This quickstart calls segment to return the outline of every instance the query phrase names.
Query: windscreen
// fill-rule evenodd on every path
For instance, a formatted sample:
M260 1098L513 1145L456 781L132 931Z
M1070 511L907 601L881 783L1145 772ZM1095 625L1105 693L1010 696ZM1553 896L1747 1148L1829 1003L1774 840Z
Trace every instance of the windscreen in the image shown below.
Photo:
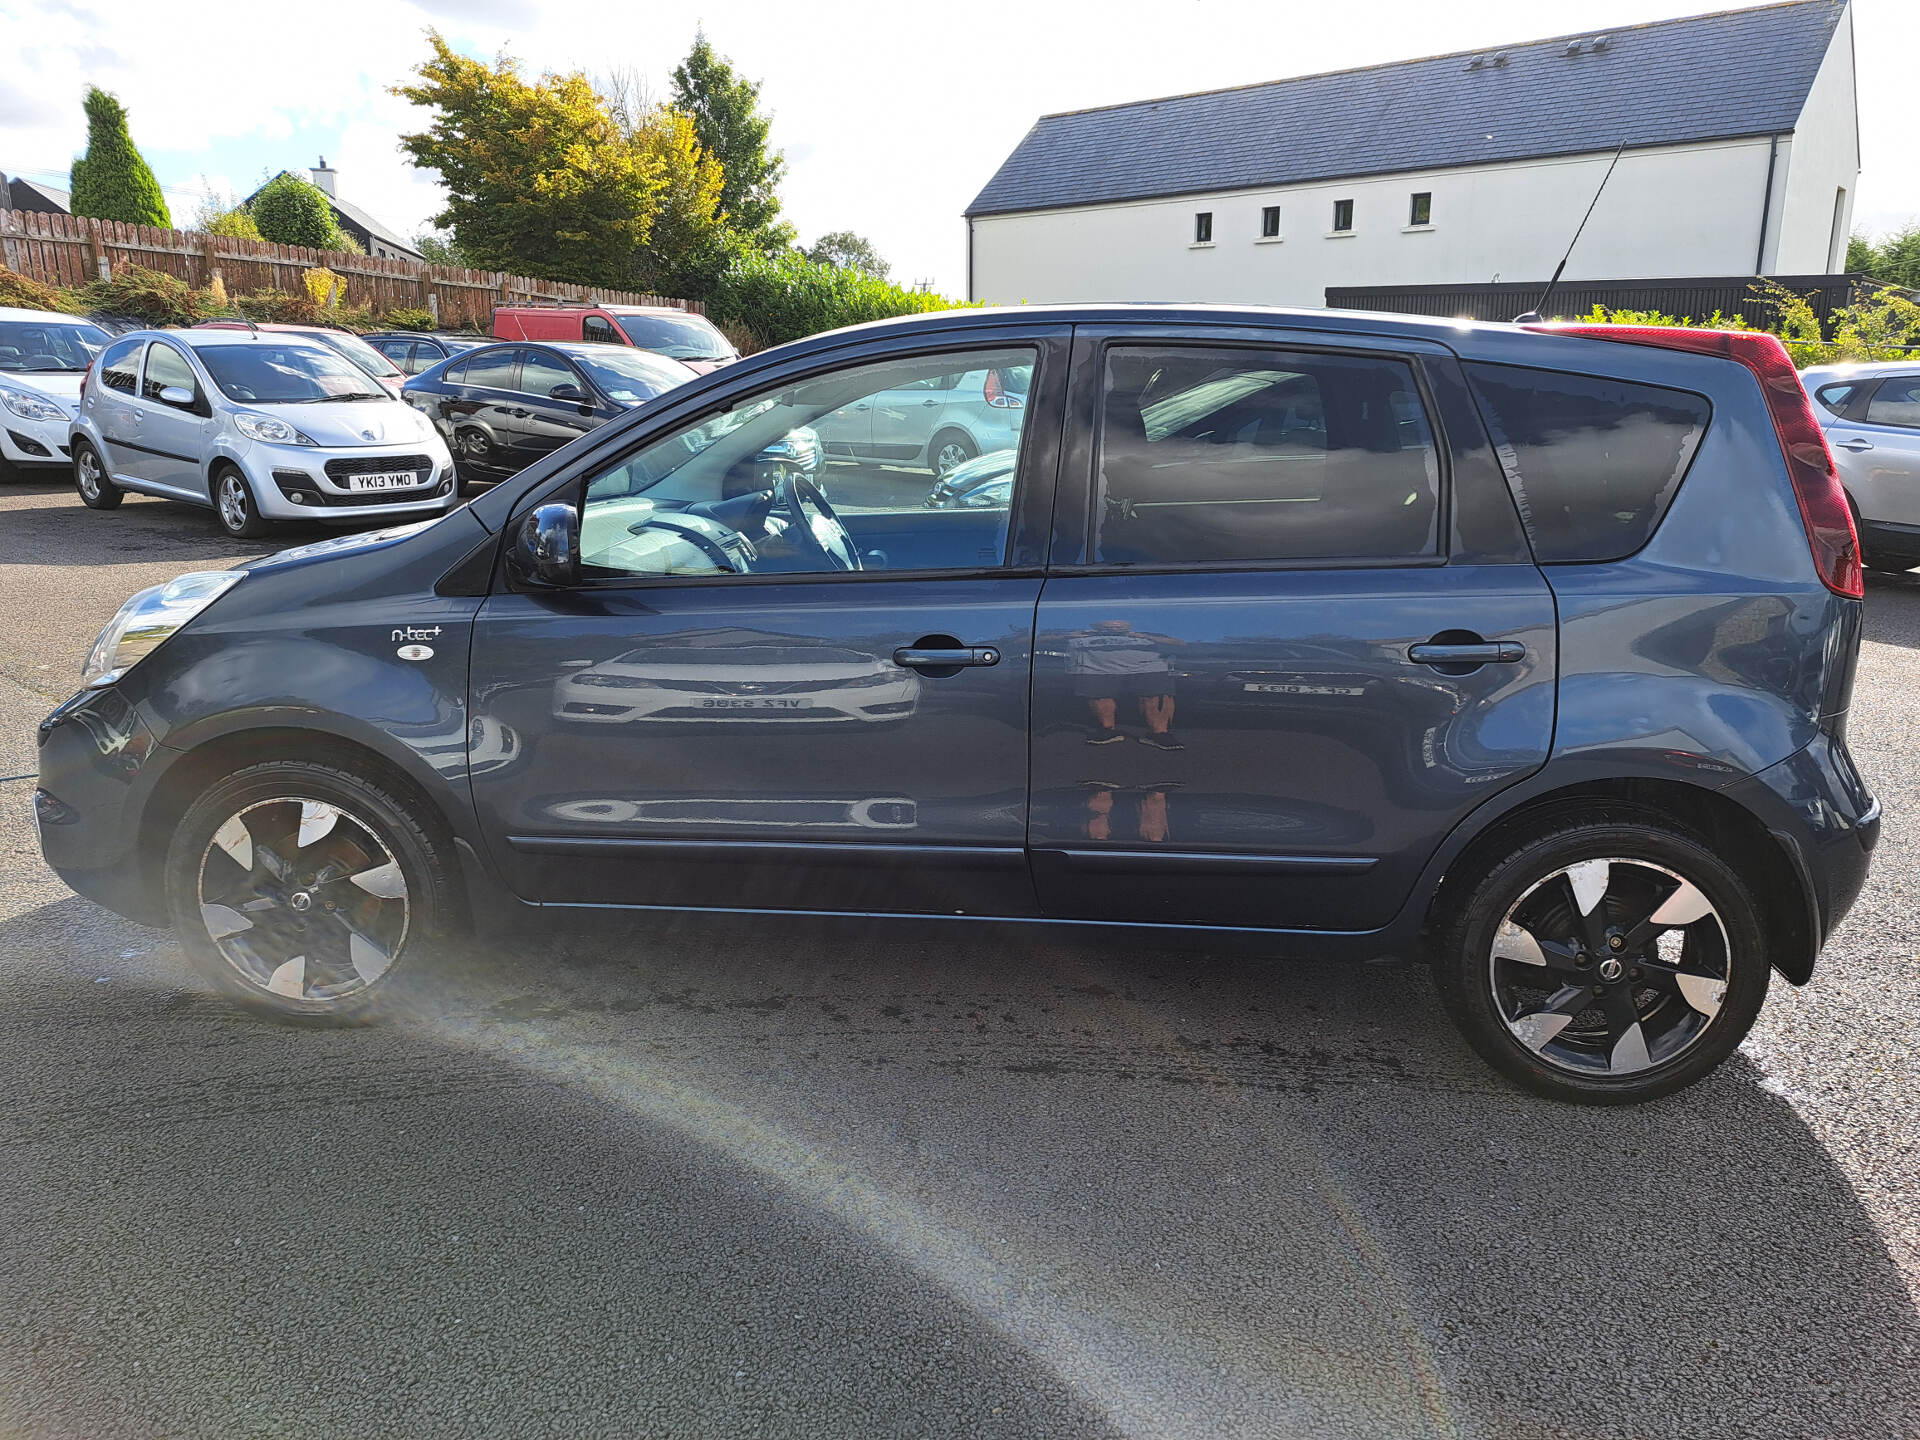
M380 378L402 377L403 373L386 357L358 337L344 333L328 332L318 338L340 351L366 372Z
M734 358L736 352L723 335L709 322L700 316L689 314L648 314L617 316L620 327L634 346L681 360L713 360Z
M681 363L649 352L610 346L571 349L568 354L588 375L595 385L611 399L620 404L633 405L654 397L692 378L694 374Z
M43 321L0 321L0 371L21 372L84 372L110 339L106 332L90 324L50 320Z
M387 392L370 383L365 373L338 353L318 345L254 342L196 347L196 353L222 393L232 400L257 404L289 404L348 399L389 399Z

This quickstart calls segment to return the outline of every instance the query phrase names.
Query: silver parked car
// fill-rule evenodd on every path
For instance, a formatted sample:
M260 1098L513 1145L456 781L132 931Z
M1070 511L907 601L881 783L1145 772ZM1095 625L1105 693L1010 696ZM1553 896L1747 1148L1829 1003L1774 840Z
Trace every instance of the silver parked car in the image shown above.
M276 520L311 519L333 523L435 516L459 504L451 456L428 418L397 399L336 350L299 335L231 329L137 331L104 348L82 384L70 438L76 486L88 507L111 510L128 490L212 507L225 531L236 537L258 537Z
M812 423L830 459L850 459L926 469L940 477L983 453L1016 448L1031 378L1031 367L1023 365L930 376L866 396Z
M1920 355L1906 361L1813 367L1803 372L1802 381L1816 402L1815 412L1826 434L1842 484L1853 507L1865 564L1876 570L1903 571L1920 564Z

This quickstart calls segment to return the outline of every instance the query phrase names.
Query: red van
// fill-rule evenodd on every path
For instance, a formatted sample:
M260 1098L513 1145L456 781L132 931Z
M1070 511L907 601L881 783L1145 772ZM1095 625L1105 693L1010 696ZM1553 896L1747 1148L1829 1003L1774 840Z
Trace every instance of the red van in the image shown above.
M605 306L519 306L494 308L492 332L496 339L593 341L637 347L681 361L699 373L707 373L740 357L726 337L702 315L673 307Z

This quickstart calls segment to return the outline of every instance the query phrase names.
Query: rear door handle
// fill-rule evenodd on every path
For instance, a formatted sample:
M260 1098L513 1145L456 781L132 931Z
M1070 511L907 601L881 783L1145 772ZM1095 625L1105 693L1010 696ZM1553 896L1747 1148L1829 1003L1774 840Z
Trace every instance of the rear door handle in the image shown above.
M1524 646L1516 641L1463 643L1422 643L1411 646L1408 653L1409 659L1416 663L1439 666L1476 665L1491 663L1517 663L1525 658Z
M1838 443L1838 447L1857 453L1871 450L1875 447L1871 442L1859 437L1851 437Z
M1000 661L1000 653L996 648L975 646L953 648L907 647L897 648L893 653L894 664L904 667L920 669L945 669L992 666Z

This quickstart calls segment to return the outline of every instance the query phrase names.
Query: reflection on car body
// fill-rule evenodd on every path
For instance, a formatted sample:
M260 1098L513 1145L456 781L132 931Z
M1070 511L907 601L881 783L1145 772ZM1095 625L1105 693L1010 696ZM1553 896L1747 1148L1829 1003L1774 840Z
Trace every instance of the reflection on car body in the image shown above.
M898 721L912 714L920 691L921 677L885 657L834 646L809 646L794 637L735 632L680 635L565 675L554 682L554 716L587 723L678 722L762 723Z
M714 797L665 799L610 797L571 800L550 806L548 813L553 820L615 826L663 826L708 825L799 830L844 829L860 831L913 829L917 818L917 802L906 796L786 799Z

